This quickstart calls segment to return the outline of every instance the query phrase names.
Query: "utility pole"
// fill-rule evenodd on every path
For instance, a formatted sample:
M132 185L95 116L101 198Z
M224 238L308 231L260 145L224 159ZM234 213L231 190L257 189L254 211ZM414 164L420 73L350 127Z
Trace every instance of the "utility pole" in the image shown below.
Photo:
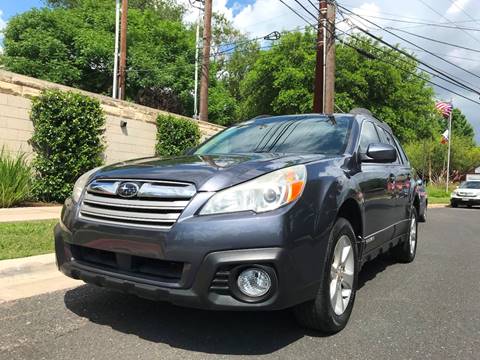
M126 76L126 68L127 46L127 26L128 4L128 0L122 0L121 13L120 39L120 53L119 76L119 89L118 98L125 100Z
M118 86L118 69L119 53L118 55L119 49L119 33L120 11L120 1L122 0L116 0L115 19L115 34L114 57L114 62L113 79L112 94L112 98L115 99L117 98Z
M203 54L201 72L200 95L200 108L199 119L204 121L208 121L208 93L209 71L210 52L211 34L212 3L212 0L205 0L204 15L203 43Z
M453 99L449 102L452 106L449 116L448 121L448 144L447 159L447 163L446 184L446 193L450 192L449 191L449 183L450 173L449 175L450 169L450 162L451 152L452 132L452 126L453 106Z
M200 25L202 9L199 6L198 11L197 24L196 28L195 55L195 66L194 75L195 79L194 84L194 118L198 120L198 64L199 56L200 40L199 42L200 34Z
M314 86L314 91L313 112L318 113L334 113L334 95L335 73L335 5L331 2L327 0L319 0L319 16L317 38L317 43L316 64Z

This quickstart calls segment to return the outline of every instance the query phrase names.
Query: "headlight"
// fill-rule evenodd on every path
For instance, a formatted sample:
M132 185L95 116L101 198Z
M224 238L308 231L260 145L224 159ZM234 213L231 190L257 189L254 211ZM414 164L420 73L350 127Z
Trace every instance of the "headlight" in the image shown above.
M88 181L91 175L101 168L102 167L97 167L85 173L78 178L74 185L74 186L71 198L76 202L80 201L79 200L83 190L87 184Z
M278 170L270 173L244 183L219 192L210 198L199 214L203 215L244 211L253 211L259 213L273 210L278 208L295 200L301 196L306 182L306 169L304 165L298 165Z

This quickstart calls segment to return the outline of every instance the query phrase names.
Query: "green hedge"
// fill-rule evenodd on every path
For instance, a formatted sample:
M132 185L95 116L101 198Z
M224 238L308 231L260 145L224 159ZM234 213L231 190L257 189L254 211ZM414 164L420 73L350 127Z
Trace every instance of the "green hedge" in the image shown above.
M32 170L25 157L25 153L20 153L17 155L10 155L3 147L0 151L0 207L10 207L29 199L32 193Z
M159 115L157 118L157 133L156 154L161 156L180 155L188 149L197 145L200 138L200 131L197 122L168 115Z
M33 166L36 172L35 183L35 193L40 200L61 202L70 195L75 181L83 173L102 164L104 147L103 135L105 123L105 116L99 102L89 97L73 92L64 92L56 90L47 90L32 101L31 118L34 127L34 131L31 143L36 155L33 161Z

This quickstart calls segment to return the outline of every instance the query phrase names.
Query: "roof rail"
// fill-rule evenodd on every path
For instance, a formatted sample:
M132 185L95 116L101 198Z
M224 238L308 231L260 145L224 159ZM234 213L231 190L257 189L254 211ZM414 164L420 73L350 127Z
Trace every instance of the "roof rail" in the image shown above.
M355 115L367 115L371 117L373 117L373 115L368 109L362 108L354 108L348 113Z
M266 114L261 114L263 115L259 115L253 118L254 119L259 119L264 118L271 117L274 115Z

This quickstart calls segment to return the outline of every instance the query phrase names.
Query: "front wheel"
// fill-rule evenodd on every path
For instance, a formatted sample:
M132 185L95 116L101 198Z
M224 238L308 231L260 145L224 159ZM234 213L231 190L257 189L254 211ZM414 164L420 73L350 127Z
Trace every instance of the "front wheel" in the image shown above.
M297 320L302 326L330 334L335 333L343 329L346 325L348 321L353 307L356 290L358 266L358 256L355 244L355 234L349 222L343 218L338 218L331 231L324 261L323 273L321 275L320 286L315 299L299 305L294 308L294 312Z
M394 254L398 261L406 263L412 262L414 259L416 254L418 234L418 215L416 209L412 207L411 216L409 222L409 232L406 241L404 241L395 248L394 249Z

